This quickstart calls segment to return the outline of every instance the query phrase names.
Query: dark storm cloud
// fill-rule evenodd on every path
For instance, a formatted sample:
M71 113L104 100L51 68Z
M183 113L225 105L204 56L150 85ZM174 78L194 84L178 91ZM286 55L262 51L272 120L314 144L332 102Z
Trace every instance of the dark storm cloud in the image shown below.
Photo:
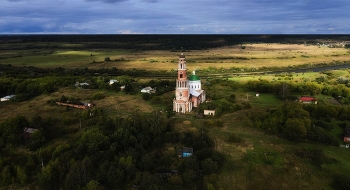
M128 0L87 0L85 1L91 2L98 1L108 3L115 3L127 1Z
M55 0L7 0L0 5L0 33L10 33L14 31L22 32L63 33L155 33L169 34L198 33L204 34L229 33L281 33L285 34L304 33L348 33L350 29L350 2L343 0L325 0L321 1L311 0L287 0L283 1L271 0L218 0L214 1L204 0L196 0L192 1L180 0L175 1L171 0Z
M85 1L92 2L96 2L96 1L108 3L115 3L129 1L127 0L87 0ZM142 0L142 1L150 3L155 3L159 1L157 0Z

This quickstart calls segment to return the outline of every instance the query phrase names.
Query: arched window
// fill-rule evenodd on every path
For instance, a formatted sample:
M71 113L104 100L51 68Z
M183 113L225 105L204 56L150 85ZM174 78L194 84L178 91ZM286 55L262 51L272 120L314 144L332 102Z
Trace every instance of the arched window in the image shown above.
M183 78L183 74L181 72L180 74L180 78Z

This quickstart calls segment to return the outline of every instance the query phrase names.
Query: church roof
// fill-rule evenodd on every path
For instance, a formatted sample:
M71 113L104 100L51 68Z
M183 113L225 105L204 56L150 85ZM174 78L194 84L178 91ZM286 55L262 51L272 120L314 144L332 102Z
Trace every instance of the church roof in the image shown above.
M191 75L188 79L191 81L197 81L201 79L196 75Z
M191 94L196 97L200 96L202 92L197 92L199 91L192 90L192 87L190 90L190 94Z

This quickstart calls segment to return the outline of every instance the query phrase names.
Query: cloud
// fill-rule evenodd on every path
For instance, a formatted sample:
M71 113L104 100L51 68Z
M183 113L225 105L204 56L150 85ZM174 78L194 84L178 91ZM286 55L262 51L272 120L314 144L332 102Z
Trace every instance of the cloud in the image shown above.
M12 2L16 2L25 1L29 1L27 0L7 0L5 1Z
M123 34L142 34L144 33L134 32L133 32L129 30L121 30L119 31L118 32L118 33Z
M128 0L85 0L89 2L97 1L101 1L107 3L115 3L127 1Z

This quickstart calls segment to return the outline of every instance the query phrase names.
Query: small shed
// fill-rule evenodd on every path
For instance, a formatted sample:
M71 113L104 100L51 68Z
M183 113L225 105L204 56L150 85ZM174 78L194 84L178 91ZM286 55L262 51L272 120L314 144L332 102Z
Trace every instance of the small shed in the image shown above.
M214 116L215 114L215 110L204 110L204 115Z
M343 141L346 142L350 142L350 128L346 128L344 131L343 136Z
M38 129L30 128L26 127L25 129L24 127L23 133L23 137L26 139L30 138L30 137L34 132L40 130Z
M175 176L178 172L178 170L170 169L159 169L155 172L158 172L156 173L162 177L169 177L175 174Z
M182 149L178 149L178 157L191 157L193 154L193 148L189 147L183 147Z

